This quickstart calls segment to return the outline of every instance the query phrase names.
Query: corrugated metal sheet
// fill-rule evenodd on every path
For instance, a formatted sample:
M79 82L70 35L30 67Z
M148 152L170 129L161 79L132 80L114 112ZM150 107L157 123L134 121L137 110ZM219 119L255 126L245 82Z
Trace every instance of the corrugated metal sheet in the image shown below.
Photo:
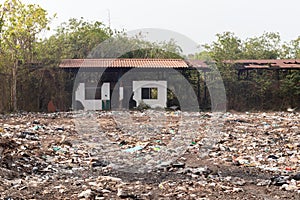
M281 69L300 69L300 59L280 59L282 60L276 59L271 59L269 60L230 60L224 61L224 63L237 65L237 66L250 69L257 69L261 68L272 69L280 68Z
M187 64L191 67L198 68L208 68L208 66L204 61L200 60L186 60Z
M100 67L112 67L135 68L187 68L189 67L187 63L183 60L179 59L123 59L120 58L116 59L68 59L62 60L61 64L60 65L61 68L78 68L85 67L89 68Z
M262 59L260 60L228 60L224 61L224 63L235 64L300 64L300 59Z

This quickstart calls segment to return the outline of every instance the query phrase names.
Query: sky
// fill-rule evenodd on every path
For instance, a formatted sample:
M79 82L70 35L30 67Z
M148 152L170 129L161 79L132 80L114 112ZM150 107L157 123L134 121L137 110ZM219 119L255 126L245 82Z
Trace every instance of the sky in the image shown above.
M279 32L283 41L289 41L300 36L300 0L194 0L97 0L20 0L25 3L35 3L47 10L51 17L55 12L58 16L52 21L51 26L53 29L70 18L78 18L83 17L87 20L97 21L101 21L115 29L128 31L145 28L154 28L165 29L182 34L199 44L208 44L217 39L215 34L227 31L233 32L243 40L249 37L258 36L266 32ZM0 0L1 3L5 0Z

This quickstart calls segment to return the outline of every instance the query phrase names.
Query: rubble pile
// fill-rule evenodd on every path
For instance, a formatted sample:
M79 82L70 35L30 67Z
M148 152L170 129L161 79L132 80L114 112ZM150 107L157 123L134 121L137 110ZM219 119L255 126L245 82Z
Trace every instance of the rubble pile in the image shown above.
M168 112L162 111L147 110L142 112L138 111L74 113L70 112L52 113L25 113L0 115L0 199L12 200L20 199L204 199L300 199L300 114L296 112L286 112L206 113L188 113L177 111Z

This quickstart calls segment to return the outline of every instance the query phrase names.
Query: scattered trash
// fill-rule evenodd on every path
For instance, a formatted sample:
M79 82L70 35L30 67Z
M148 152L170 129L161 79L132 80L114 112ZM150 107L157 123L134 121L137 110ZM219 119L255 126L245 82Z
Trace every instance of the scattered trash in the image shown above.
M159 124L148 114L155 115L154 111L150 110L144 112L133 111L129 114L134 115L133 122L129 124L127 129L115 120L110 112L96 112L97 119L101 127L101 131L89 129L90 123L83 124L87 129L81 133L77 132L73 119L73 113L69 112L61 113L20 113L5 115L0 115L0 198L9 200L18 199L64 199L205 199L221 198L226 199L261 199L270 198L279 199L283 198L300 199L300 136L299 112L268 112L226 113L219 116L224 120L224 124L218 133L220 137L207 149L208 153L206 157L200 156L206 141L205 137L210 136L209 127L217 125L212 121L214 113L195 113L186 122L187 127L180 127L181 114L189 115L180 111L167 112L163 113L164 119L160 119ZM151 170L142 173L134 171L124 172L116 167L120 160L131 156L136 160L142 160L152 155L158 160L153 160L154 166ZM176 146L171 149L168 145L179 137L181 133L189 136L185 143L186 148L182 155L169 159L159 154L167 152L176 152ZM116 154L107 151L107 155L98 153L107 150L106 146L101 145L103 135L106 135L110 142L116 149Z
M48 103L47 108L48 108L48 112L56 112L56 108L52 100L51 99Z
M185 163L172 163L172 167L177 168L184 168L185 167Z
M276 159L277 161L278 157L274 155L270 155L266 158L275 159Z
M61 147L53 147L53 151L57 152L57 151L61 150Z
M278 186L283 186L281 185L287 184L288 178L287 176L275 176L277 177L272 177L271 180L271 184Z
M89 189L87 190L82 192L77 196L80 198L84 198L91 199L93 195L93 193L91 189Z
M94 167L105 167L109 165L109 162L104 160L91 160L91 166Z
M124 140L120 142L119 145L122 146L127 144L128 143Z
M131 153L144 149L143 148L142 146L137 146L136 147L125 149L127 150L123 150L126 152Z
M154 146L153 149L155 151L160 151L161 149L161 147L159 146Z

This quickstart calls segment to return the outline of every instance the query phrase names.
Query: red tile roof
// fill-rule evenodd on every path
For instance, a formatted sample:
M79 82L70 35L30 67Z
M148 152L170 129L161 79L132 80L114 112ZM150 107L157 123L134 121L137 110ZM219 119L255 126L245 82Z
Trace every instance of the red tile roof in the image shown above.
M59 67L64 68L76 68L85 67L89 68L100 67L119 67L130 68L134 67L145 68L187 68L189 67L187 63L183 60L181 59L126 59L118 58L116 59L68 59L62 60L62 61L59 66Z

